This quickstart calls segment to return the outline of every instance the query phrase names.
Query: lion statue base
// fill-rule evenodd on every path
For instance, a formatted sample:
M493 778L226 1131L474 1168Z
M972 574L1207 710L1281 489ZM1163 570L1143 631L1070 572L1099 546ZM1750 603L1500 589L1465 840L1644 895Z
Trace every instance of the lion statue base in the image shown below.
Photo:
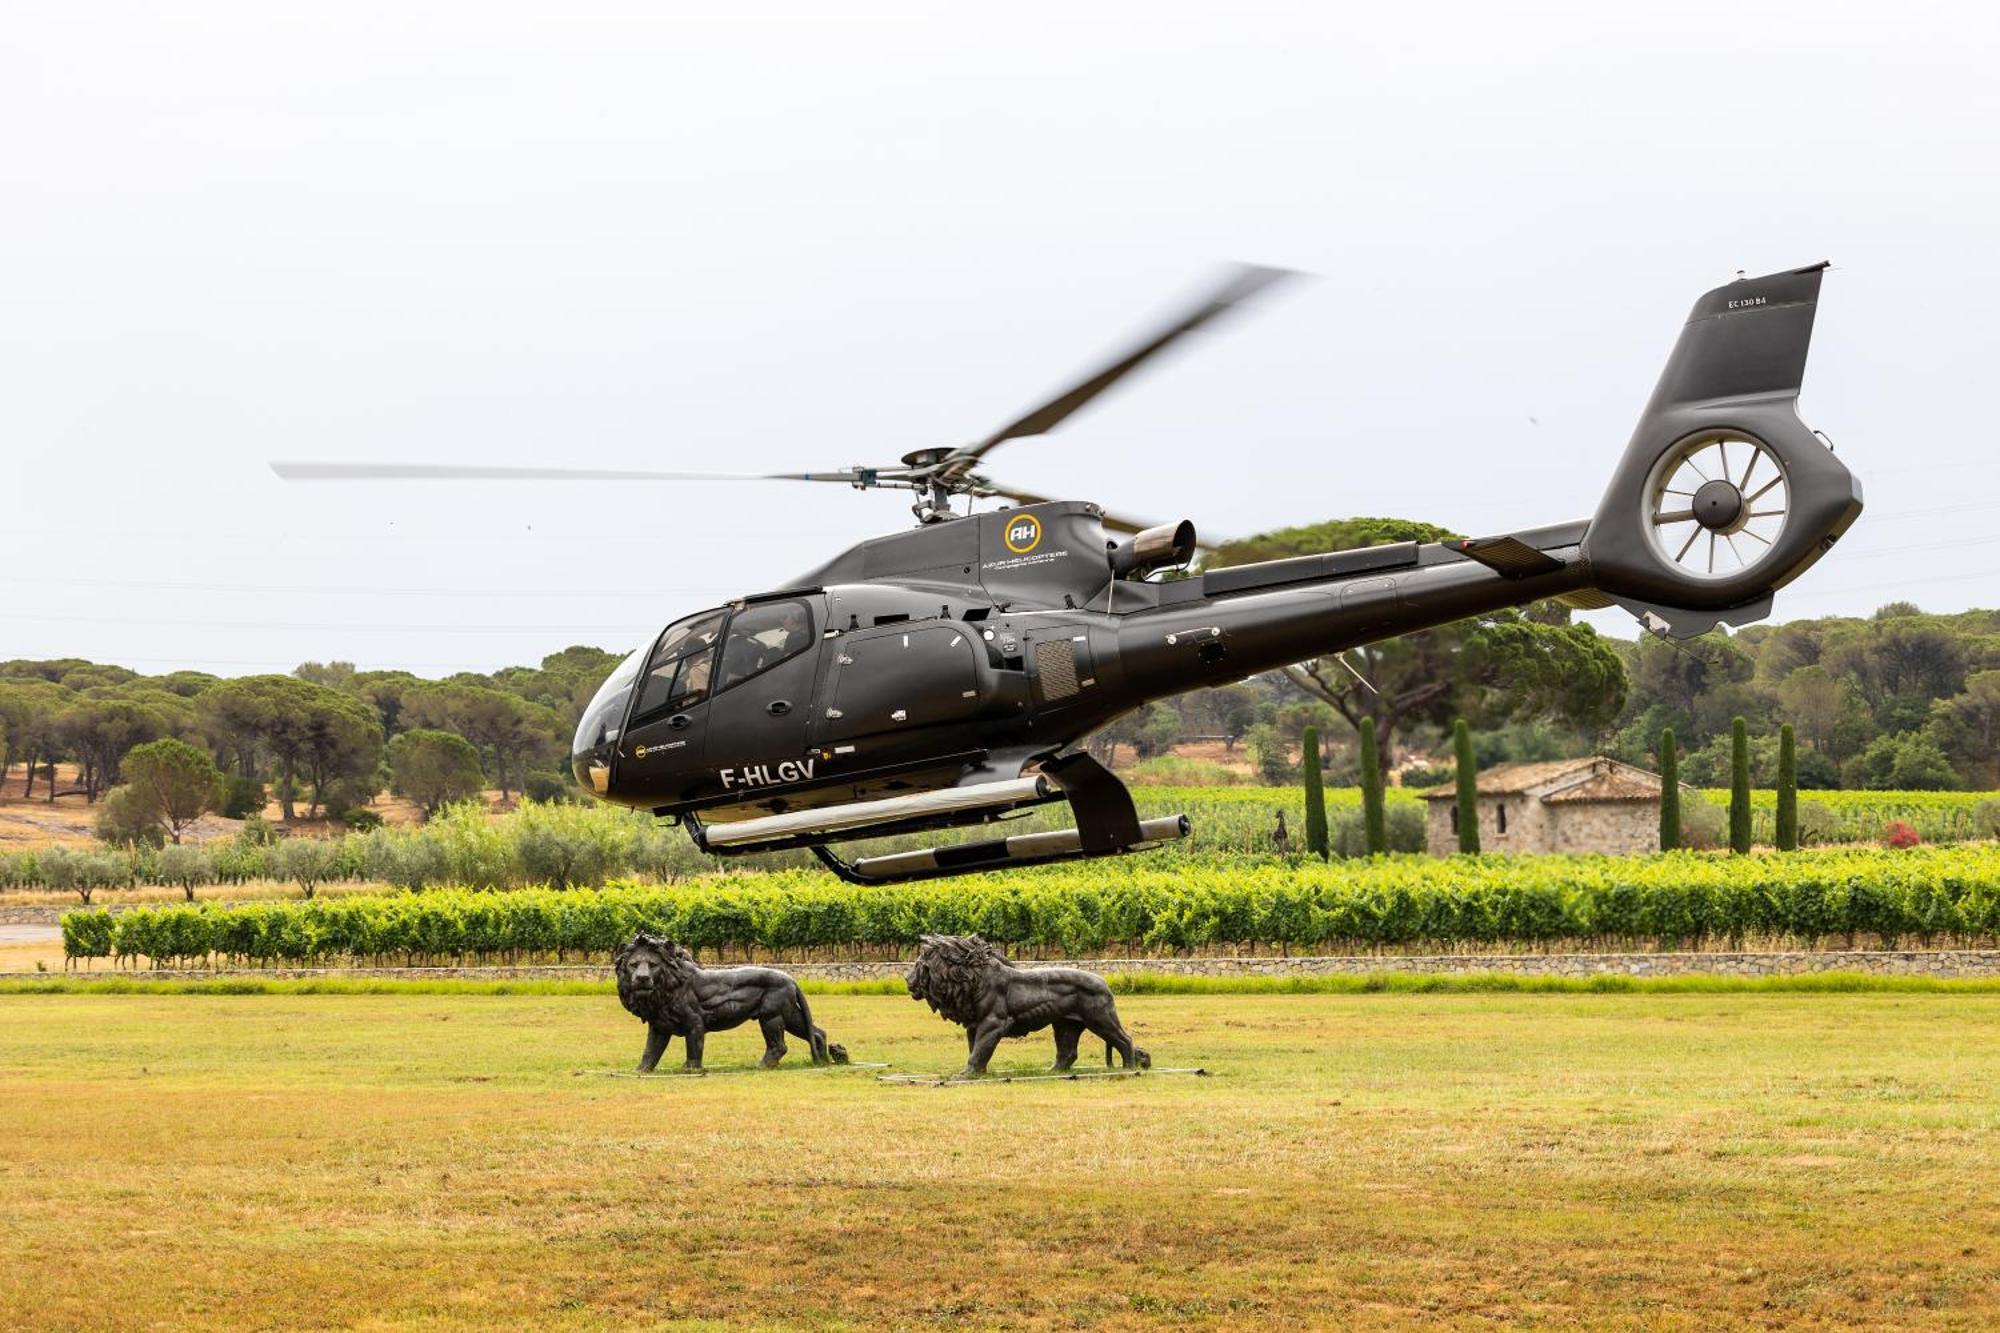
M649 1031L637 1070L643 1074L654 1071L675 1035L685 1040L685 1070L700 1071L706 1035L756 1021L765 1039L761 1068L776 1067L787 1053L787 1033L809 1043L813 1065L848 1064L845 1048L828 1042L825 1032L812 1022L807 1000L794 978L774 969L758 967L706 969L696 964L690 951L676 941L640 932L618 949L613 958L619 996L625 1009L646 1023Z
M1022 1036L1053 1027L1056 1056L1053 1071L1067 1071L1076 1063L1081 1035L1087 1031L1105 1041L1107 1067L1116 1052L1126 1068L1151 1068L1150 1055L1136 1045L1119 1020L1110 988L1100 976L1073 968L1020 968L978 935L966 937L924 935L916 961L906 976L909 993L947 1020L965 1027L969 1054L962 1077L981 1076L1001 1039Z

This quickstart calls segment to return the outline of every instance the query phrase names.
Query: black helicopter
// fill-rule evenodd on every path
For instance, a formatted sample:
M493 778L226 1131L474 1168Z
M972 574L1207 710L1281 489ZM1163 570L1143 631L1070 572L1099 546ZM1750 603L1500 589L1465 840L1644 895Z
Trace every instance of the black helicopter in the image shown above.
M1047 432L1154 355L1286 275L1250 267L1106 368L973 446L917 450L896 466L742 476L911 489L918 526L863 542L785 585L677 620L610 674L586 709L572 747L575 779L594 796L682 821L699 847L721 855L806 847L851 882L891 882L1132 852L1187 836L1185 815L1141 820L1123 783L1076 745L1110 720L1147 702L1482 613L1553 597L1580 607L1624 606L1651 631L1680 638L1768 616L1774 595L1828 551L1862 511L1860 483L1795 411L1825 264L1731 282L1698 299L1595 514L1586 520L1449 543L1394 543L1158 579L1197 556L1192 522L1143 526L1083 501L1050 499L997 484L976 470L998 445ZM696 480L718 474L428 465L272 464L287 479ZM832 850L838 842L992 822L1055 799L1069 802L1076 826L845 860ZM957 515L953 498L1007 498L1016 507Z

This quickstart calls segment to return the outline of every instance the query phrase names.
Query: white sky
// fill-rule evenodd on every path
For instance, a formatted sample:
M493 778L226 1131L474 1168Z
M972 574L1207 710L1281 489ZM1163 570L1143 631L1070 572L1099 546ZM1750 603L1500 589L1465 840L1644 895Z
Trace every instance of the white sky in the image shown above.
M1230 534L1348 514L1407 514L1480 534L1589 514L1692 299L1731 276L1832 259L1802 408L1864 479L1870 506L1844 546L1778 600L1780 617L1866 610L1901 597L1941 611L2000 601L2000 482L1989 421L2000 291L2000 19L1991 5L1294 5L720 6L489 4L0 4L0 657L63 655L236 674L333 656L434 674L530 661L573 641L624 649L676 614L788 579L851 541L908 522L905 496L802 485L283 485L263 465L271 457L789 470L875 461L983 435L1117 345L1231 258L1291 266L1321 275L1134 379L1052 437L1010 445L988 469L1014 483Z

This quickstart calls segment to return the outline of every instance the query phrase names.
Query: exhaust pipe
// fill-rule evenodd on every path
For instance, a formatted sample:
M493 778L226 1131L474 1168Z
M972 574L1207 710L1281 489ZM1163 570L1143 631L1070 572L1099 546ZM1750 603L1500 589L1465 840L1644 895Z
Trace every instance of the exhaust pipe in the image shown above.
M1129 540L1111 547L1110 558L1114 575L1123 578L1138 578L1155 569L1186 564L1192 560L1196 551L1196 529L1190 520L1182 520L1177 523L1163 524L1140 531Z
M849 867L855 875L868 880L887 880L992 868L1010 863L1030 864L1075 855L1082 849L1079 829L1070 829L1024 834L997 839L860 858ZM1139 824L1142 841L1120 850L1142 851L1189 835L1191 824L1185 814L1145 820Z
M705 848L736 848L803 835L826 834L874 825L1014 805L1049 799L1058 789L1040 775L1008 781L944 789L870 801L786 813L703 826L700 841Z

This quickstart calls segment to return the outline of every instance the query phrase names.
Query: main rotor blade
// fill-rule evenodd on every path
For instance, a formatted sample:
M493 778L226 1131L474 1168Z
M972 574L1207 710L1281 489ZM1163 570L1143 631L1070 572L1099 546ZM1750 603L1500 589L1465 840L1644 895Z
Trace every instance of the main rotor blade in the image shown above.
M1045 434L1118 381L1183 336L1220 317L1266 287L1297 274L1290 270L1244 265L1234 267L1226 281L1183 315L1152 334L1105 368L974 445L957 451L939 470L948 480L962 476L986 453L1008 440Z
M444 480L653 481L736 481L781 480L820 481L852 483L863 479L859 471L851 469L812 473L734 473L431 464L310 462L273 462L269 466L280 477L289 481ZM900 476L904 468L883 469L875 475Z

